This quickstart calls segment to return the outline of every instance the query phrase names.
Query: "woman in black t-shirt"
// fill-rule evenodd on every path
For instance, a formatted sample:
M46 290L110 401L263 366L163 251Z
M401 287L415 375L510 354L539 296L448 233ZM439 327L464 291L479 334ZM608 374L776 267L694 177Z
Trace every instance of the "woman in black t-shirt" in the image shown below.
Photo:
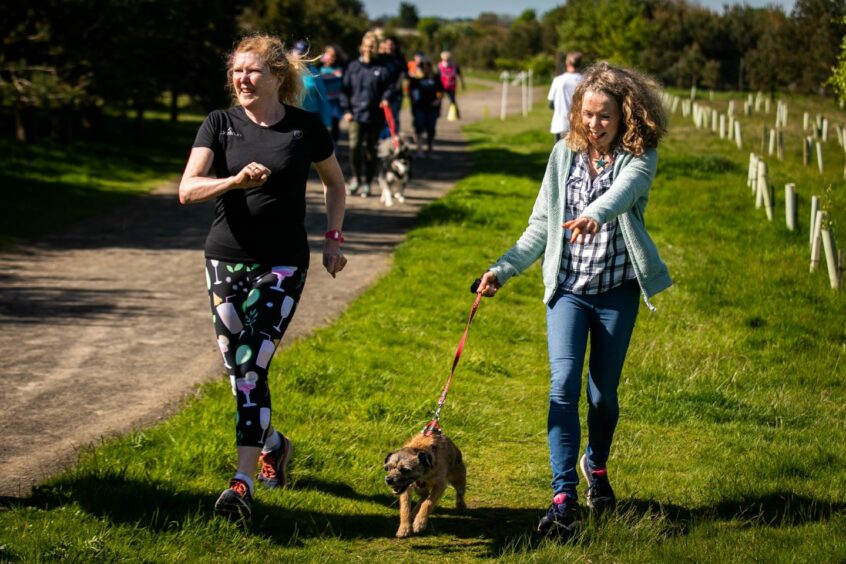
M345 202L345 185L330 135L317 116L292 105L301 95L303 64L299 57L286 51L280 39L260 34L243 39L228 58L228 84L237 105L208 115L197 135L178 190L181 204L215 200L214 219L205 243L206 277L216 335L237 405L236 432L238 471L214 506L217 512L232 518L250 519L254 472L260 459L262 464L258 480L270 489L286 485L286 466L291 453L291 441L273 428L267 375L269 362L292 317L305 282L309 259L305 217L307 175L312 162L323 182L327 217L323 264L333 278L347 263L340 249Z

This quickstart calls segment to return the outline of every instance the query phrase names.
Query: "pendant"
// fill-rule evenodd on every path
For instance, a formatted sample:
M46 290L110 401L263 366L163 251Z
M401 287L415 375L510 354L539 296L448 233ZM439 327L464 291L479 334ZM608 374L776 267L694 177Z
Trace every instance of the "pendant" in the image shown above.
M607 162L604 158L604 156L600 156L600 158L596 160L595 161L596 166L601 169L604 169L605 167L608 163Z

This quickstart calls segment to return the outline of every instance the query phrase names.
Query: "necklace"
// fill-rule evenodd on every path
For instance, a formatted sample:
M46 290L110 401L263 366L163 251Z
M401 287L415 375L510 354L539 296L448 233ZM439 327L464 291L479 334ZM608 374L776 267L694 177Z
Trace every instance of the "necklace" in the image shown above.
M598 158L592 159L594 162L597 169L603 170L610 162L610 160L605 160L607 156L610 159L610 155L606 155L597 151Z

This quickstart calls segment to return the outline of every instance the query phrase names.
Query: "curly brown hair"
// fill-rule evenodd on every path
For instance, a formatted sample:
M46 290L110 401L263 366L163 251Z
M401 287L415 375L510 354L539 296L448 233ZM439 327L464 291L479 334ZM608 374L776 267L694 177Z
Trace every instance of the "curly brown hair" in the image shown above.
M589 91L603 94L616 101L621 111L621 123L617 136L611 147L619 146L638 157L648 149L657 147L660 139L667 131L667 117L660 95L660 87L655 80L632 69L613 66L606 62L600 62L591 66L584 72L582 80L574 92L569 119L570 123L570 131L566 138L567 147L575 151L583 151L589 146L587 129L582 120L582 101L585 93Z
M273 74L280 80L279 101L291 105L299 105L303 95L303 83L301 75L307 71L305 62L300 55L285 49L285 45L279 38L265 34L252 34L241 39L227 58L227 89L237 103L237 97L233 85L233 67L235 56L240 53L255 53L267 64Z

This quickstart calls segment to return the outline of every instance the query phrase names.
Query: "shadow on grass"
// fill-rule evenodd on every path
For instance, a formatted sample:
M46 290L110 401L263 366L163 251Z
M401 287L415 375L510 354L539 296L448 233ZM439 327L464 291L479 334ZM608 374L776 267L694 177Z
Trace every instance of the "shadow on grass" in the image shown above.
M185 525L187 521L200 522L218 519L212 511L216 495L205 492L179 490L164 482L130 479L119 473L70 477L36 489L30 499L4 502L12 509L17 505L51 510L69 504L77 504L90 515L113 523L144 527L154 532L169 531ZM686 535L700 523L712 521L740 521L747 526L783 527L823 521L846 512L846 505L826 502L788 492L775 492L762 496L723 501L715 505L694 509L647 500L621 500L617 514L622 522L649 517L660 527L662 536L670 538ZM534 551L543 540L531 533L543 511L537 508L481 507L459 510L449 507L439 507L431 519L426 534L413 537L411 548L416 551L442 553L466 550L470 546L485 546L489 555L495 557L514 550L521 552ZM295 546L304 539L330 536L339 539L393 538L398 524L398 514L357 513L348 515L281 507L263 503L260 496L254 503L253 523L250 532L282 546ZM316 479L297 481L297 489L315 489L330 495L358 501L369 501L389 506L394 503L393 496L360 494L347 484ZM457 542L442 542L444 536L460 540Z
M775 492L766 495L723 501L715 505L692 509L672 504L663 504L650 500L620 500L618 513L632 517L646 516L664 524L664 536L670 537L686 535L698 524L709 521L739 521L749 527L756 526L774 527L793 526L830 520L833 516L846 514L846 504L827 502L789 492Z

